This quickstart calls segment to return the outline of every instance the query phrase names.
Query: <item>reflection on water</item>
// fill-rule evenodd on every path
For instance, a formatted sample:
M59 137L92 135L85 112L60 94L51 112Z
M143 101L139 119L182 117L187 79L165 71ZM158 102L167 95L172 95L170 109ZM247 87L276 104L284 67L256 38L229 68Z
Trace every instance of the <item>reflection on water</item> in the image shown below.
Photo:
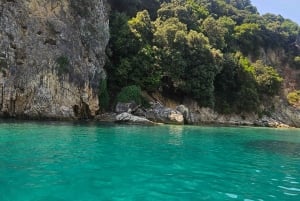
M246 143L245 146L247 148L259 150L269 152L278 154L282 154L292 156L300 157L300 143L283 141L275 140L254 140L256 141L251 141Z
M44 122L42 123L6 123L0 125L0 201L33 201L50 200L57 201L70 200L75 201L122 200L126 201L133 200L157 201L174 200L186 201L195 200L300 200L300 155L300 138L298 130L283 130L248 128L199 127L187 126L143 126L109 125Z
M182 126L170 126L169 130L169 134L173 137L170 137L169 142L169 144L176 145L182 145L183 143L182 136L183 132L183 128L185 127Z

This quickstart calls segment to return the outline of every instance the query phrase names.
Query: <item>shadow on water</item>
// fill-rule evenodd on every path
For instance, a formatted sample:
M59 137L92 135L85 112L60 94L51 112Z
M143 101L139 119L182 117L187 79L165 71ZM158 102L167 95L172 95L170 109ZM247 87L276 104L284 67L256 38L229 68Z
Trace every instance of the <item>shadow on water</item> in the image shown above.
M68 121L60 120L29 120L11 119L1 119L0 117L0 124L10 124L27 125L31 124L36 125L45 125L52 126L50 125L57 126L109 126L109 127L117 125L117 124L109 122L99 122L91 120L73 120Z
M286 155L296 157L300 157L300 143L283 141L277 140L256 140L254 141L246 142L244 146L249 149L253 149L266 152L271 153Z

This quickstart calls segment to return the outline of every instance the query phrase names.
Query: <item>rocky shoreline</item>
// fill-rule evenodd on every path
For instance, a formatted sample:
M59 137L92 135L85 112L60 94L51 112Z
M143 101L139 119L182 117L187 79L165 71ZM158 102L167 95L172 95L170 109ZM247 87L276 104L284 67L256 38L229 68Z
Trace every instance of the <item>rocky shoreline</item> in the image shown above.
M248 121L206 121L194 123L193 124L187 123L178 124L180 123L174 123L158 122L152 121L144 117L136 116L126 112L122 113L118 115L117 113L113 112L103 113L95 116L95 118L89 119L54 118L44 117L30 117L26 116L8 117L1 117L0 120L3 121L9 120L40 121L62 121L71 122L75 121L84 122L88 121L89 122L94 122L107 123L118 124L141 125L153 126L166 124L173 125L190 125L201 126L205 125L214 126L245 126L258 127L281 128L300 128L300 127L293 126L280 122L269 117L265 117L257 119L257 120L252 122Z
M134 124L151 125L164 124L187 125L214 125L237 126L250 126L261 127L284 128L294 128L300 126L289 125L274 118L265 116L259 118L255 115L244 117L240 115L221 115L208 108L204 108L200 111L196 112L190 112L189 108L183 105L176 106L176 109L169 108L164 106L159 103L155 103L151 105L151 107L146 109L136 105L135 103L118 103L115 109L115 112L106 113L95 116L95 121L104 122L119 123Z
M19 120L58 121L88 121L95 122L128 124L143 125L160 125L164 124L179 125L210 125L233 126L247 126L260 127L283 128L300 128L300 125L295 121L286 122L279 119L284 120L284 113L276 112L272 115L259 117L258 115L254 114L241 115L235 114L226 115L220 114L209 108L200 108L192 110L192 109L184 105L180 105L173 107L167 107L158 102L152 103L150 107L146 108L133 102L128 103L118 103L113 112L101 113L93 117L85 118L79 118L67 116L25 115L5 115L0 113L0 119L4 120L8 119ZM300 113L300 111L291 113L297 118L295 119L298 120Z

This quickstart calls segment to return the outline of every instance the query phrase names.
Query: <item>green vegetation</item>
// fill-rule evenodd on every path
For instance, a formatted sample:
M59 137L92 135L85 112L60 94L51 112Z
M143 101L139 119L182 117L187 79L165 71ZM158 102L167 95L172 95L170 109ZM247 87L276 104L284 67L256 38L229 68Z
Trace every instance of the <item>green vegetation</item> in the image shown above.
M257 111L262 101L270 99L279 92L282 79L272 64L260 57L262 50L275 49L283 49L288 56L287 60L299 66L299 51L296 46L300 32L299 26L295 23L280 16L269 14L260 16L249 0L110 0L112 11L110 18L111 28L111 38L108 49L109 61L106 66L110 91L120 91L123 86L135 85L148 92L159 91L170 96L182 98L187 97L195 99L202 106L208 106L224 113Z
M296 106L298 106L299 108L300 104L300 90L295 90L297 91L290 92L287 96L288 101L291 105Z
M255 79L258 85L258 88L262 95L263 94L269 95L271 96L276 95L279 91L281 83L283 80L280 76L276 71L275 69L270 66L268 66L264 65L262 61L258 59L254 65L255 74L254 72Z
M294 59L294 66L298 69L300 69L300 56L296 56Z
M69 70L70 66L70 62L68 57L64 56L61 56L56 59L57 67L58 74L60 75L68 73L70 69Z
M130 85L132 86L129 86L122 88L121 92L117 95L117 99L116 97L117 102L122 102L124 103L133 101L137 104L141 104L142 103L141 88L135 85Z
M106 79L102 79L100 82L99 97L99 101L100 109L103 111L107 110L109 107L109 100L110 102L109 94L107 88L107 81Z

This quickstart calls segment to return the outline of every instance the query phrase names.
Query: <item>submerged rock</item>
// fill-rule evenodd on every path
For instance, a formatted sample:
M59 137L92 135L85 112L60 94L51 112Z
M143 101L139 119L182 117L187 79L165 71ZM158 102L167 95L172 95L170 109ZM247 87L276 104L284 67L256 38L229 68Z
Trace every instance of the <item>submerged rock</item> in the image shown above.
M300 143L294 142L283 141L277 140L254 140L256 141L251 141L244 144L245 147L250 149L254 149L262 151L270 152L271 153L282 154L287 155L300 157Z

